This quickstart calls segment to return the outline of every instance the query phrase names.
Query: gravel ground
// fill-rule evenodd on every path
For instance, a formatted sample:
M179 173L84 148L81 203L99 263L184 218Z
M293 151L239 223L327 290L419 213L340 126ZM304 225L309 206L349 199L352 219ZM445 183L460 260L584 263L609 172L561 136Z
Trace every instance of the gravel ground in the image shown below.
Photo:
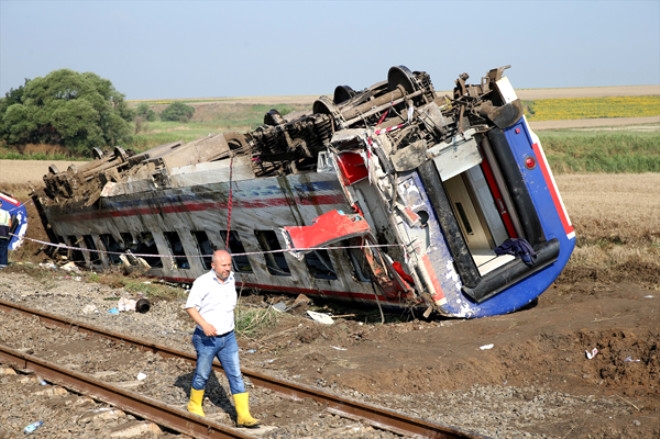
M273 367L278 363L286 364L287 359L301 364L310 359L292 349L289 354L280 346L288 344L279 337L274 337L272 346L263 340L257 347L252 336L240 338L243 367L279 375L349 397L361 400L487 437L498 438L548 438L571 437L600 438L630 437L651 438L659 432L656 414L640 413L636 404L625 398L582 395L557 390L543 384L516 386L503 382L498 385L476 384L463 389L425 390L412 393L401 377L402 392L382 391L363 391L330 370L315 374L315 381L289 367ZM193 326L183 310L184 298L169 300L151 298L151 308L145 315L129 311L112 314L107 311L118 306L121 297L137 299L123 290L84 280L86 276L47 268L32 270L32 275L23 274L16 266L2 273L0 298L117 331L148 338L176 349L192 352L190 337ZM263 434L267 438L340 437L387 438L394 436L324 412L320 414L308 405L278 399L259 389L252 389L251 393L252 413L274 429ZM116 352L113 361L118 372L111 380L130 382L141 370L148 375L191 377L192 369L189 365L153 363L153 359L124 358L123 363ZM219 376L216 388L208 391L209 400L205 404L207 414L230 424L231 406L226 405L228 390L223 376ZM187 400L187 383L174 383L170 377L153 386L147 393L170 404L183 406ZM0 423L11 423L14 429L33 421L36 414L27 412L22 418L13 402L17 397L3 382L0 407L13 407L13 414L0 416ZM285 338L289 341L314 332L315 323L301 317L289 316L279 330L286 331L300 327L308 329ZM387 328L356 323L364 332L365 337L374 337L378 331L399 332L414 331L419 322L393 324ZM335 334L342 331L340 325L323 329L319 338L331 345L337 342ZM50 431L68 431L59 437L87 437L88 429L79 435L65 424L56 428L51 425ZM607 419L631 419L624 428L611 425ZM599 422L576 423L576 417L589 417ZM10 328L5 325L5 331L20 333L25 327ZM106 424L106 430L96 431L98 438L110 433ZM43 335L41 343L45 351L49 348L47 339ZM275 361L267 360L275 350L280 351ZM451 322L435 322L436 327L451 326ZM35 387L23 387L18 392L33 392ZM138 437L150 437L157 434L150 431ZM93 373L96 366L88 366L87 373ZM316 363L309 361L309 367L316 368ZM400 374L400 370L392 370L393 375ZM422 383L425 377L417 377Z

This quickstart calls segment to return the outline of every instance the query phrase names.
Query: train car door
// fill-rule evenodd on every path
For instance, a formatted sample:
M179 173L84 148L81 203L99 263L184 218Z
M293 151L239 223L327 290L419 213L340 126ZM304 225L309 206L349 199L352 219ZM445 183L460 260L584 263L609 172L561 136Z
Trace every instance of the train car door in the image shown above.
M443 183L453 211L475 263L482 275L495 268L510 258L503 258L496 264L492 263L497 257L493 249L507 239L508 235L502 219L498 213L492 196L488 188L482 170L478 165L467 171L448 179Z

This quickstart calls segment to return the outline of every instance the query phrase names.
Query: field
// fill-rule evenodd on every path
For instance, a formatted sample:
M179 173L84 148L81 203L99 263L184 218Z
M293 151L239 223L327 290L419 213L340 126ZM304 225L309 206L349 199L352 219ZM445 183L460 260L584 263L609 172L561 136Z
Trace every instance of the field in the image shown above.
M660 124L660 86L631 86L629 87L609 87L546 89L530 89L516 90L524 105L532 127L537 130L568 128L618 127L639 124ZM247 131L262 123L262 115L271 108L275 108L283 114L294 111L308 110L319 96L277 96L273 97L214 98L181 101L194 107L196 111L191 121L184 125L177 123L145 122L136 136L136 144L145 146L171 142L181 139L185 141L206 135L210 130L219 131ZM173 101L140 101L158 113ZM451 96L452 92L448 91L437 91L437 96ZM137 106L138 101L131 104Z
M525 430L530 437L561 438L660 438L660 173L624 174L566 173L554 175L576 231L578 245L565 271L534 307L508 315L475 320L420 320L391 315L383 326L378 316L361 315L361 320L339 318L337 325L310 329L294 319L281 319L277 327L240 339L241 347L258 351L249 363L312 385L325 384L351 389L362 395L399 394L409 397L411 407L438 404L437 410L448 413L485 410L493 416L501 416L502 426L512 425L512 417L523 421L525 408L557 397L556 412L568 401L585 400L585 408L557 415L549 408ZM37 185L50 162L0 162L0 189L27 201L27 182ZM518 413L505 413L505 402L482 400L479 388L508 389L520 408ZM614 129L618 121L596 119L589 121L551 121L557 129L573 124L582 128ZM630 120L622 126L629 130L659 129L660 115ZM472 392L474 396L471 406L442 406L439 402L449 394L459 395ZM14 261L29 260L39 262L38 245L30 243L10 256ZM31 225L28 237L44 239L33 207L28 203ZM586 358L585 351L596 347L599 353L592 361ZM493 343L494 349L483 351L480 346ZM274 355L278 360L268 366L262 366ZM337 315L351 310L329 309ZM69 162L56 163L62 171ZM271 301L292 299L270 297ZM283 416L293 415L282 408ZM585 97L596 92L587 89ZM620 92L607 89L612 96ZM615 409L617 415L605 415ZM629 96L638 89L628 89Z

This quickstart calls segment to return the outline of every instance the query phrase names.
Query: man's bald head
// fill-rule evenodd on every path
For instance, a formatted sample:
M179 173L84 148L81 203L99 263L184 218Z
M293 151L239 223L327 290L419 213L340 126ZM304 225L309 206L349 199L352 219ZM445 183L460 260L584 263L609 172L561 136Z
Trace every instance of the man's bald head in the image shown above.
M217 250L213 253L211 265L213 270L218 278L224 281L228 278L232 268L231 256L229 252L225 250L221 249Z

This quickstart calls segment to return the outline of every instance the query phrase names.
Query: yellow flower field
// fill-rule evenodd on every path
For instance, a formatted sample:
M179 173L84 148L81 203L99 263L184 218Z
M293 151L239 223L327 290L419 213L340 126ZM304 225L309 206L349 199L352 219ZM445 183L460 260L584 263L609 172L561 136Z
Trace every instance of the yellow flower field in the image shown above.
M576 98L542 99L531 101L524 101L525 114L530 121L584 119L632 117L660 116L660 95L648 95L646 96L618 96L591 98Z

